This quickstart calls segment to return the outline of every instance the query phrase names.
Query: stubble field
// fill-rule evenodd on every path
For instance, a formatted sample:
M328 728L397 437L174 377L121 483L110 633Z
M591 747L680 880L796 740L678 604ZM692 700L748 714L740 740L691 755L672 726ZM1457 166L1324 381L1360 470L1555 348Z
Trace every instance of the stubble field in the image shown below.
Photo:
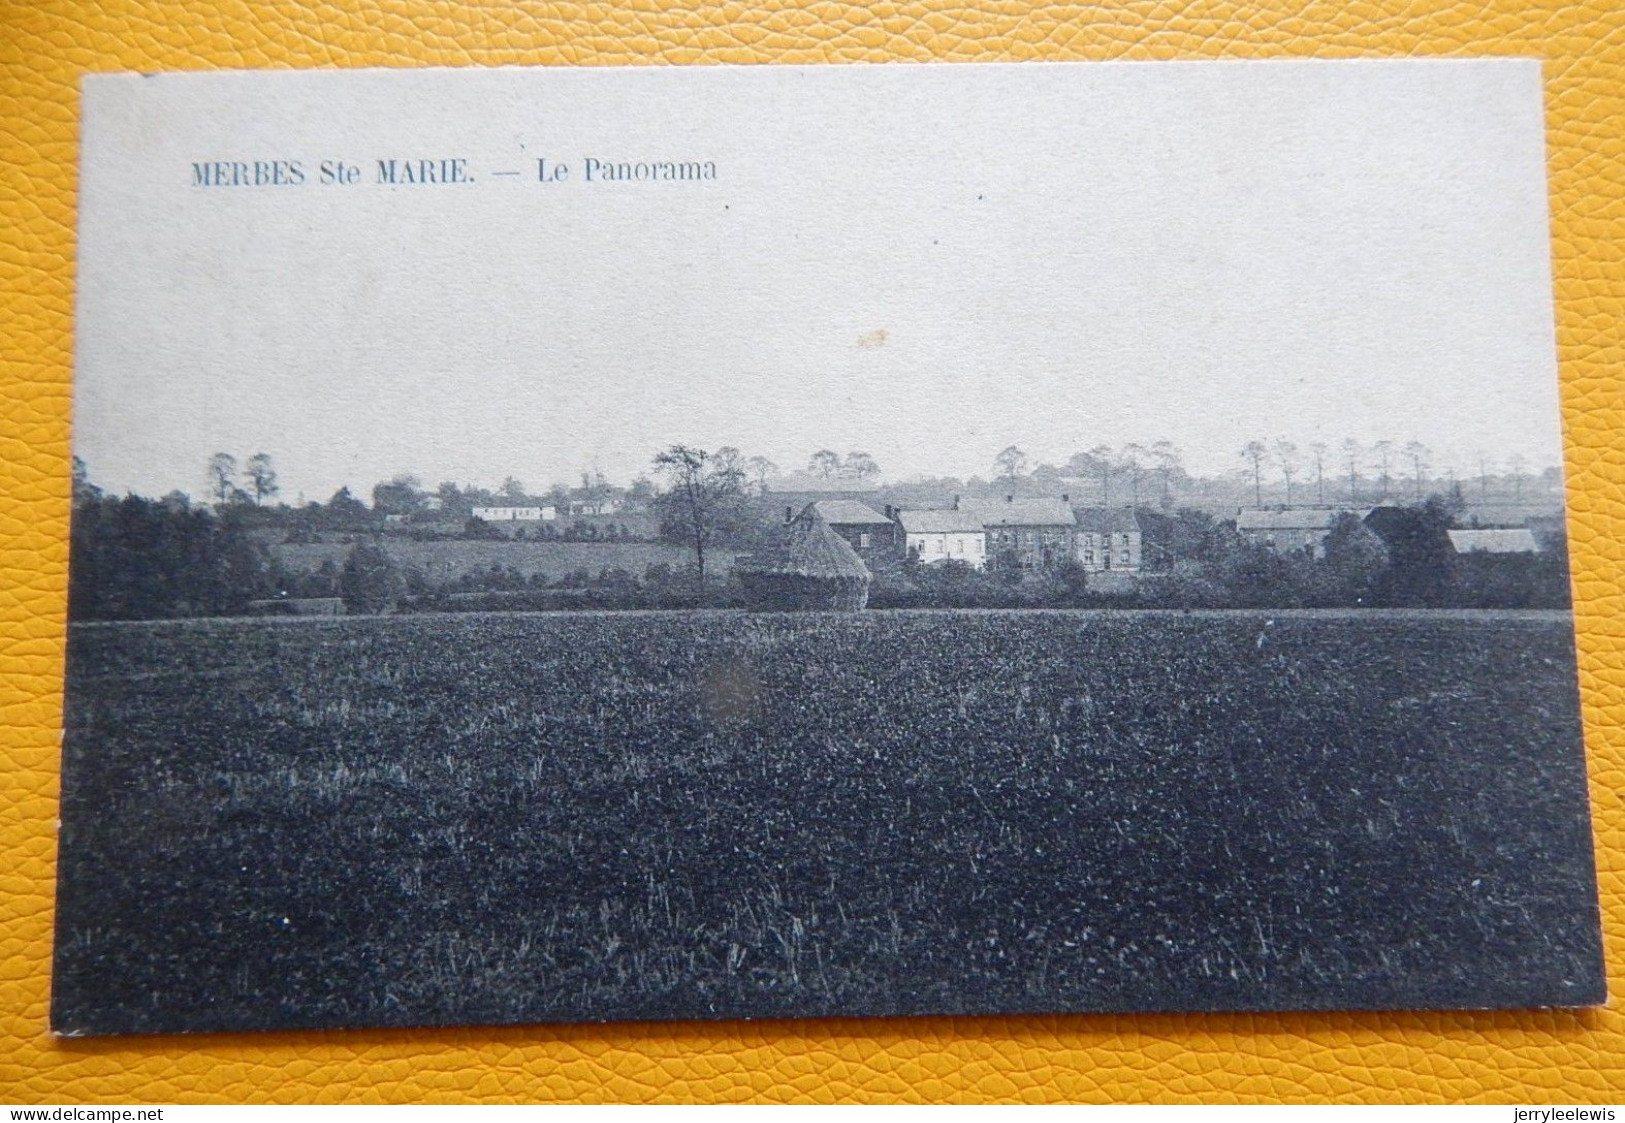
M71 630L54 1024L63 1032L149 1032L267 1027L847 1013L1512 1005L1599 999L1601 980L1571 631L1567 615L942 612L786 616L715 613L455 616L77 626Z

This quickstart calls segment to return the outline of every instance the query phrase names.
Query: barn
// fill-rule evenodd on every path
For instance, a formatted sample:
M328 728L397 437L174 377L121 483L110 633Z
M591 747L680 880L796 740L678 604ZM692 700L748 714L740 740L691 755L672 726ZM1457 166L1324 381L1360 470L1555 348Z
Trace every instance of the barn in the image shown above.
M1459 554L1483 553L1496 554L1530 554L1538 552L1540 547L1531 530L1526 527L1496 529L1454 529L1447 531L1453 549Z
M854 500L822 500L809 505L813 511L852 547L867 565L883 558L899 557L903 552L898 536L898 528L893 519L868 505Z
M825 521L811 505L801 515L783 527L768 548L735 561L734 571L741 583L748 608L755 611L859 611L866 607L872 574L852 546Z
M1327 540L1340 512L1329 507L1284 509L1244 509L1238 512L1235 525L1241 537L1252 544L1265 546L1277 555L1306 554L1315 558L1325 558Z

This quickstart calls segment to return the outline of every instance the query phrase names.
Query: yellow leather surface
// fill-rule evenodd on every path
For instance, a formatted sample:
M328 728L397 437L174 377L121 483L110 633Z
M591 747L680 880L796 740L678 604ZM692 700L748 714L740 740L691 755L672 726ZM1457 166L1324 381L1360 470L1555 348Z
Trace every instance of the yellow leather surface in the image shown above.
M0 2L0 272L5 290L0 338L0 753L5 857L0 872L0 1102L744 1099L1284 1099L1570 1101L1625 1100L1625 1016L1618 1004L1588 1012L936 1019L328 1033L58 1043L46 1033L66 572L69 394L73 287L77 80L86 71L268 67L1063 59L1496 54L1545 59L1560 344L1582 678L1612 991L1625 992L1625 827L1619 790L1625 782L1625 572L1625 444L1615 435L1625 418L1625 11L1617 0L1242 4L1219 0L1080 4L765 0L700 7L660 0L619 4L455 4L425 0L150 3Z

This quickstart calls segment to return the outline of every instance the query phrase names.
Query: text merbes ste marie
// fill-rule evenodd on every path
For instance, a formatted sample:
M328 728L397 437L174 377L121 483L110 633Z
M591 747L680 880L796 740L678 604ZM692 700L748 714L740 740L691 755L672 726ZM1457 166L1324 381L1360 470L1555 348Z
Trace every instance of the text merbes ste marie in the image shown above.
M190 182L192 187L296 187L311 184L333 186L373 185L400 186L474 184L475 180L467 158L442 157L405 159L395 158L356 163L340 160L301 161L297 159L201 161L190 164ZM701 182L718 180L719 174L715 161L617 161L586 157L573 164L543 157L533 160L528 171L502 170L488 173L494 177L530 178L542 183L588 182Z

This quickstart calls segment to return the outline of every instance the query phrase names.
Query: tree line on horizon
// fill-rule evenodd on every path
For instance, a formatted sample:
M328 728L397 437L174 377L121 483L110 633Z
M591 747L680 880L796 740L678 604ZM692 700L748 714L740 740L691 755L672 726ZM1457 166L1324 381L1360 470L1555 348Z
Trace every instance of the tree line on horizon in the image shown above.
M650 466L663 486L654 490L650 505L666 541L684 544L694 555L688 578L663 566L638 576L613 566L542 585L501 568L467 578L456 589L431 589L419 574L401 569L375 534L355 535L345 563L314 574L289 573L252 529L265 510L250 502L211 507L172 499L104 495L76 464L69 599L71 619L127 619L241 614L252 602L291 596L339 596L352 611L379 612L407 599L420 606L456 608L444 595L503 594L522 607L668 607L731 603L732 593L708 574L709 556L719 547L748 550L767 541L775 526L750 499L740 458L675 444L656 456ZM922 566L901 558L876 570L876 607L1060 607L1118 603L1222 607L1389 605L1485 607L1560 607L1567 602L1567 572L1560 534L1544 553L1525 557L1454 558L1445 531L1462 511L1459 497L1432 495L1419 504L1394 509L1399 529L1379 544L1352 513L1338 520L1324 559L1283 557L1240 538L1233 523L1194 509L1141 513L1163 574L1127 599L1097 596L1075 565L1039 575L971 571L957 565ZM353 515L373 515L359 500L341 495L328 505Z
M1334 447L1321 441L1302 447L1288 440L1249 440L1238 451L1239 466L1231 473L1206 478L1187 471L1182 451L1170 441L1097 445L1058 464L1032 463L1020 445L1008 445L993 458L989 477L919 477L881 485L882 466L870 453L854 449L843 456L827 447L811 454L799 475L818 481L850 480L869 489L979 493L1000 488L1059 494L1081 482L1093 487L1089 498L1101 506L1136 506L1154 501L1170 510L1177 496L1210 485L1246 483L1255 507L1267 504L1331 506L1407 497L1419 502L1431 490L1522 502L1527 485L1539 481L1549 486L1562 476L1553 466L1534 474L1523 455L1475 453L1470 473L1459 472L1454 459L1439 467L1431 450L1419 441L1378 440L1365 445L1351 438ZM344 484L324 503L310 500L295 507L353 519L367 512L411 517L433 508L467 518L475 507L549 506L568 511L571 503L621 498L637 506L654 502L657 478L673 483L660 458L656 455L649 473L638 474L626 487L614 484L598 469L582 470L577 487L557 482L536 493L511 474L493 488L442 480L432 491L413 473L400 473L374 484L364 499ZM281 497L279 477L270 453L257 452L240 464L232 453L218 452L207 461L204 496L216 507L265 507ZM774 460L726 445L710 453L691 445L673 445L704 453L710 472L747 494L761 494L787 475ZM84 461L74 458L75 490L90 486ZM176 488L161 499L172 506L193 504L192 496Z

